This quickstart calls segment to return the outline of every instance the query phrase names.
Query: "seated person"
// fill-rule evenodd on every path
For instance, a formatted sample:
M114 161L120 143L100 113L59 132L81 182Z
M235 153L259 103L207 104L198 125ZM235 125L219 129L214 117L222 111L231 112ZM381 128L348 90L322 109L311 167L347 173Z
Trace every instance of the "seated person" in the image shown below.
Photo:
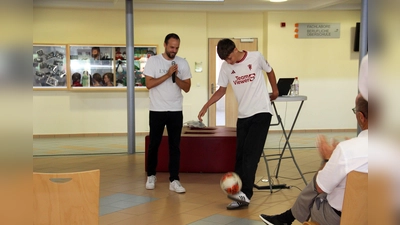
M103 83L101 75L99 73L95 73L94 75L93 73L93 82L92 86L97 86L95 87L99 86L103 86Z
M113 73L105 73L103 76L104 87L105 86L114 86L113 83Z
M75 87L82 87L81 80L81 74L76 72L76 74L75 72L72 76L72 85L70 86Z
M357 137L332 145L327 144L325 137L321 136L318 141L318 149L323 160L322 168L314 177L314 178L305 188L298 197L292 208L281 214L272 216L261 214L260 217L262 221L269 225L291 225L295 219L303 223L311 217L312 221L319 223L321 225L339 225L340 221L346 183L347 174L353 171L368 173L368 102L359 94L356 99L356 107L352 109L355 114L358 124L362 131Z

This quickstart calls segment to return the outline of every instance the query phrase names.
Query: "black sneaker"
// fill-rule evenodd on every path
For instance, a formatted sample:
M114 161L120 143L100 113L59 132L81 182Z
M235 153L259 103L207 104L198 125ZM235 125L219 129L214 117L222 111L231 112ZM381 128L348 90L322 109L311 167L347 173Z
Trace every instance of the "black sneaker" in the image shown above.
M270 225L290 225L293 223L291 222L286 222L279 220L278 216L274 215L276 216L269 216L264 214L260 214L259 216L260 218L265 224Z

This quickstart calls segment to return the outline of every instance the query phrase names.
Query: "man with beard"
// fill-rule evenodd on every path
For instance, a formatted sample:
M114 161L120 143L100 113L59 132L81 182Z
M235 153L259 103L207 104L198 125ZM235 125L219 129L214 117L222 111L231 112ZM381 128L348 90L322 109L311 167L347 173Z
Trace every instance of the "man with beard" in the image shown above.
M179 49L180 43L180 39L178 35L174 33L170 33L165 37L164 44L165 52L149 58L144 69L143 73L145 77L146 86L149 90L150 103L149 110L150 142L148 150L147 175L146 189L151 190L155 188L156 176L156 169L158 161L158 151L162 138L165 126L166 126L168 134L169 150L169 164L170 182L169 189L178 193L186 193L185 188L181 185L179 177L180 155L180 141L183 122L183 115L182 111L183 105L183 96L181 90L187 93L190 89L191 85L191 74L189 66L186 60L176 55Z
M101 57L100 51L100 47L92 47L91 51L91 55L93 60L100 60L100 55Z

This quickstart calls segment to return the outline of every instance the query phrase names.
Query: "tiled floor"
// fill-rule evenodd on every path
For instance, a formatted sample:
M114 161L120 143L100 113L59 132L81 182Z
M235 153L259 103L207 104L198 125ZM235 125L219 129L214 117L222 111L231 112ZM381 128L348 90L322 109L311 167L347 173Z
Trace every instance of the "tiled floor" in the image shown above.
M258 217L259 213L272 214L277 214L291 207L300 191L305 185L291 159L287 159L282 161L278 178L273 178L273 183L284 183L292 187L291 189L273 190L273 194L268 190L255 190L254 195L248 208L237 210L226 210L226 205L230 202L218 186L222 173L180 173L181 181L187 192L183 194L179 194L169 191L168 173L158 173L156 186L155 190L145 190L146 177L144 159L144 154L139 152L131 155L125 154L109 154L62 156L33 157L33 171L38 172L70 172L97 169L101 170L100 193L100 224L111 224L116 225L131 224L139 224L144 225L149 224L176 225L187 224L196 225L247 224L259 225L263 224ZM316 133L293 133L291 143L296 160L307 181L310 180L319 166L320 160L314 146ZM53 140L52 144L34 141L34 148L39 148L57 149L61 146L74 146L71 152L75 152L79 148L96 148L96 144L102 143L104 150L113 145L123 145L119 136L110 138L106 142L104 137L89 138L83 138L78 142L72 138L64 138L62 143ZM283 145L281 135L272 133L268 136L266 154L274 154L278 152L278 147ZM264 160L260 160L256 176L257 185L263 186L269 184L265 182L266 176L266 166ZM328 133L327 137L335 137L342 141L346 137L354 137L356 132L342 132L340 133ZM277 161L268 162L271 173L275 173ZM142 143L137 139L144 139L144 136L138 136L135 143ZM144 146L137 146L138 150ZM300 225L298 221L293 225Z
M122 153L127 153L127 136L106 136L104 137L70 137L48 138L33 138L33 156L64 155L84 155ZM144 152L144 136L137 136L135 140L136 140L136 152Z
M119 153L127 153L127 136L105 136L103 137L70 137L48 138L33 138L33 156L47 156L80 155L110 154ZM315 138L317 134L321 133L333 138L343 139L344 136L355 136L356 132L293 132L290 138L290 143L293 148L313 148L315 145ZM282 132L271 131L268 135L265 147L271 149L282 148L285 142L285 139ZM136 152L140 153L145 151L145 135L137 135L135 139L136 148Z

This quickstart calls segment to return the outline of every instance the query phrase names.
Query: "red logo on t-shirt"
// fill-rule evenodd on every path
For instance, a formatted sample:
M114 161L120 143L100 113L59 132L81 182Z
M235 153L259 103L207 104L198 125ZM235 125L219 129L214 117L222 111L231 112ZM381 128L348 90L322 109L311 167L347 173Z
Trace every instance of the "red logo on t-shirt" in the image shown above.
M255 79L256 75L257 74L254 73L250 74L242 76L235 76L236 80L233 81L233 82L235 85L242 84L246 83L251 82Z
M235 74L236 73L233 69L231 73L231 74Z
M251 71L252 69L252 64L249 64L248 67Z

